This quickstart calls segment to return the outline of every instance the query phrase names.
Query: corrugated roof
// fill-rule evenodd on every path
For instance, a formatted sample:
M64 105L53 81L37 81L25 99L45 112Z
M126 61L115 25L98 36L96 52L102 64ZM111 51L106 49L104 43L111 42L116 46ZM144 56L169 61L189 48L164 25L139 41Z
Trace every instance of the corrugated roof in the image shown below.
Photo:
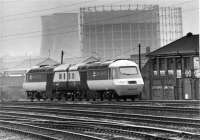
M148 54L148 56L155 56L170 55L191 54L199 54L199 35L193 35L190 33L187 34L187 35L179 39L164 46Z

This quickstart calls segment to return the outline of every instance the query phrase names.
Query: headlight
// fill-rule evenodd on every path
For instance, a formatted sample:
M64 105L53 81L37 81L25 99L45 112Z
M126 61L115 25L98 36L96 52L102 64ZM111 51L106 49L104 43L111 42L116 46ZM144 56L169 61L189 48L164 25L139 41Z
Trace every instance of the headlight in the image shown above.
M127 85L129 83L127 81L121 80L118 80L114 81L114 84L117 85Z

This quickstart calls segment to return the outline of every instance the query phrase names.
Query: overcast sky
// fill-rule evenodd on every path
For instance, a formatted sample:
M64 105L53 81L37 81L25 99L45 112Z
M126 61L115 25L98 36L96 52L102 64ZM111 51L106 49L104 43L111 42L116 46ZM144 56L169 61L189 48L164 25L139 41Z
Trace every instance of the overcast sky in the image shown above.
M199 0L0 0L0 56L15 56L30 55L34 56L39 55L39 51L41 46L41 21L40 17L43 15L47 15L58 12L78 12L80 7L89 6L101 5L105 4L109 5L114 4L112 5L127 4L158 4L162 6L167 6L182 7L183 23L183 34L186 34L188 32L192 32L199 35Z

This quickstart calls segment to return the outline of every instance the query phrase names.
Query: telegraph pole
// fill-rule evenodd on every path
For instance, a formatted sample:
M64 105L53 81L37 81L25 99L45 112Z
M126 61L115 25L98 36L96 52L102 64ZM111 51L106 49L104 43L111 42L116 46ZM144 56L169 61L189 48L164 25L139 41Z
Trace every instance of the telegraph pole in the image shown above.
M61 64L63 64L63 60L64 52L62 49L61 54Z
M0 85L1 92L0 90L1 94L0 92L0 99L1 97L0 102L3 102L3 98L4 94L3 96L4 93L3 93L4 79L4 73L2 73L2 75L0 79L1 82Z
M140 42L138 48L139 46L139 68L141 72L141 47Z

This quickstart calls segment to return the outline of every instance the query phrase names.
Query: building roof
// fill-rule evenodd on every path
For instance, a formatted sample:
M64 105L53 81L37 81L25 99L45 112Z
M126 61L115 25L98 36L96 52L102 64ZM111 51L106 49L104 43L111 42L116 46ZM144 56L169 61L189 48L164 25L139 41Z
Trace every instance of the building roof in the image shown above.
M69 68L70 64L62 64L54 68L54 71L65 71Z
M90 69L88 70L93 69L105 69L109 67L113 67L128 66L137 66L137 64L131 60L123 59L116 59L118 60L113 60L102 62L98 61L100 62L95 62L84 64L86 65L79 66L79 70L83 70Z
M192 54L196 55L197 54L198 56L199 52L199 35L192 35L192 33L188 33L187 35L166 45L148 54L148 56L159 56L174 55L178 55L182 54L183 55Z
M68 64L72 64L85 63L97 61L99 61L99 59L93 56L89 57L80 57L68 58L64 58L64 63Z
M51 66L58 64L59 64L58 62L50 58L34 58L30 59L25 59L18 62L19 61L15 62L5 63L4 66L4 68L0 69L0 71L12 71L21 70L28 69L34 66L50 65Z
M54 68L54 66L43 66L45 67L33 68L28 71L28 73L33 73L44 72L48 73L46 72L53 72Z
M33 59L26 59L24 60L20 63L13 67L18 68L26 68L29 67L27 68L34 66L51 65L49 66L51 66L59 64L58 62L50 58L37 58Z

